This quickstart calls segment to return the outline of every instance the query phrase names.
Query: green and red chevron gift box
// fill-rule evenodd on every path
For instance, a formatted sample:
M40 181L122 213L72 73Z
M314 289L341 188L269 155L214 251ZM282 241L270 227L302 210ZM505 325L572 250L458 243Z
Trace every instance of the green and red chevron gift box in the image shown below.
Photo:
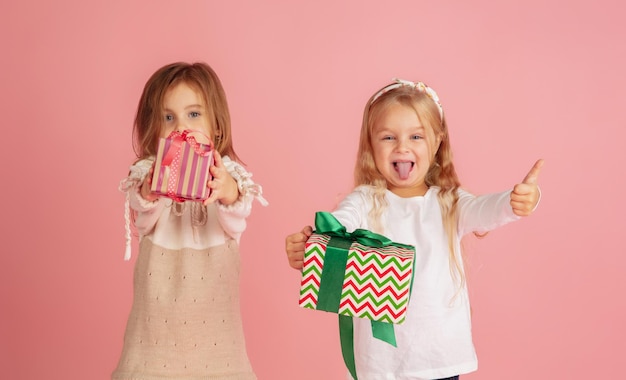
M328 311L342 315L366 318L376 321L399 324L405 320L409 298L413 271L414 247L393 242L384 236L360 229L348 234L345 229L330 213L318 212L316 216L316 229L306 243L299 304L303 308Z

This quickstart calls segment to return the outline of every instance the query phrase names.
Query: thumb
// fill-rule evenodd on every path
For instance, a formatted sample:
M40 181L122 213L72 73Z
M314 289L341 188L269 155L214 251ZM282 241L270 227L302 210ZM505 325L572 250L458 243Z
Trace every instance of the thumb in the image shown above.
M214 160L213 164L214 166L219 167L223 166L223 163L222 158L218 151L214 149L213 154L213 160Z
M534 165L525 177L522 183L527 184L537 184L538 179L540 171L544 163L544 159L538 159Z
M307 238L311 236L313 232L313 230L311 226L305 226L302 231L303 234L306 235Z

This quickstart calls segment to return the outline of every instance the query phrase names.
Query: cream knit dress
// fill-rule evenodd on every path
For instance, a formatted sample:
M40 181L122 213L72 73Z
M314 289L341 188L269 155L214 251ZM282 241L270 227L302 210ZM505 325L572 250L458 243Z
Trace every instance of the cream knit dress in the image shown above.
M221 379L246 380L257 379L247 358L239 304L239 239L246 226L245 218L249 215L253 199L257 198L265 206L261 188L250 180L251 175L240 165L224 157L224 164L238 183L241 196L232 206L216 204L204 206L199 202L177 203L163 197L154 202L148 202L140 196L139 187L152 164L152 160L143 160L132 166L130 176L122 181L120 189L126 192L129 205L135 215L135 225L140 237L139 254L135 263L133 304L127 324L121 358L111 378L117 380L160 380L164 379L195 380Z

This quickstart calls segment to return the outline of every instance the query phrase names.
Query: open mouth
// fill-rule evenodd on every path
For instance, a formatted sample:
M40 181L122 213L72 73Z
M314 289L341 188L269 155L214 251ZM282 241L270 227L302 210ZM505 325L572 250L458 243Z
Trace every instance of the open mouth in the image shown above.
M409 175L415 164L413 161L394 161L393 164L394 168L398 174L401 179L404 180L408 179Z

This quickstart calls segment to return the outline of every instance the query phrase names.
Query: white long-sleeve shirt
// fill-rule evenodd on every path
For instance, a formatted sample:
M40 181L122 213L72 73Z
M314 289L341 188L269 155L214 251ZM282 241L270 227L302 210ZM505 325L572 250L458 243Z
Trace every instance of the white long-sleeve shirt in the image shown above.
M466 285L461 288L451 275L447 234L444 229L441 212L437 197L439 188L431 187L424 196L402 198L386 190L387 207L382 216L382 224L385 228L384 235L396 242L415 246L416 254L413 284L405 322L395 326L397 348L373 337L370 321L366 319L354 318L354 345L356 369L359 380L405 380L445 378L477 370L477 358L472 341L469 298ZM478 197L459 189L459 216L456 249L460 253L460 240L463 235L472 232L484 232L518 219L510 207L510 191ZM359 186L343 200L333 214L350 232L358 228L371 229L367 216L371 206L371 187Z

